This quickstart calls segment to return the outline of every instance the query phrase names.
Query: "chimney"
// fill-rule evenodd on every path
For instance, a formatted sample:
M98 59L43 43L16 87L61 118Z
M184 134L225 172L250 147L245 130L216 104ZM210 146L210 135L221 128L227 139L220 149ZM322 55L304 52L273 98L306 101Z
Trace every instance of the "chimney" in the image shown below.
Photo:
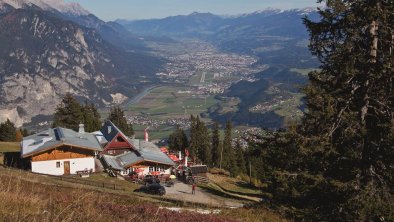
M84 124L79 124L79 128L78 133L85 133L84 126Z
M148 129L147 127L144 131L144 139L145 141L149 141L149 136L147 130Z

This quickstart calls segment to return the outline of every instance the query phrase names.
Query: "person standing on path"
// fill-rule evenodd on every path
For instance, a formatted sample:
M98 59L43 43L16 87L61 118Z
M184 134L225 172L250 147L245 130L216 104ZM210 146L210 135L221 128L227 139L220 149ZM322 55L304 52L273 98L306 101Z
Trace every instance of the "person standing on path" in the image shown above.
M193 183L192 186L192 195L195 195L195 183Z

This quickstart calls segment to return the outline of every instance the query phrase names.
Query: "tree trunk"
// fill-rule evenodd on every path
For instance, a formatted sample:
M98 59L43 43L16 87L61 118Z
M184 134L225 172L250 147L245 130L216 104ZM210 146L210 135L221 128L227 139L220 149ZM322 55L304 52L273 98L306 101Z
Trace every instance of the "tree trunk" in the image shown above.
M376 63L377 54L378 40L378 32L377 34L378 28L378 22L375 20L371 22L370 28L370 32L372 39L371 49L370 53L371 57L371 61L372 63Z

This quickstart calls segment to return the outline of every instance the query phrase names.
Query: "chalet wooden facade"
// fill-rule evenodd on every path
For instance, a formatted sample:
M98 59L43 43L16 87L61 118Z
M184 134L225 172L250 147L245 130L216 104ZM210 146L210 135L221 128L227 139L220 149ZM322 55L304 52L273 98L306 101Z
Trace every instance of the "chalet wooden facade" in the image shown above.
M131 152L135 150L132 145L129 141L126 135L110 121L106 121L100 131L101 131L103 137L105 138L106 142L104 145L103 150L100 154L101 155L109 155L116 156L124 153Z
M103 166L114 170L123 175L133 172L143 175L149 175L170 174L172 168L175 164L171 158L160 150L156 145L148 141L127 138L111 121L106 121L100 131L92 133L85 133L83 129L78 132L69 129L61 128L50 129L24 138L21 144L21 152L22 158L28 158L31 162L31 166L32 172L53 175L60 175L75 174L80 171L84 171L95 172L96 161L101 160Z
M83 133L78 133L72 130L63 128L54 128L23 138L21 149L22 158L29 158L31 161L31 166L32 172L51 175L62 175L75 174L79 171L95 171L95 157L102 149L94 135Z
M102 161L106 168L110 168L122 175L126 175L134 172L141 175L150 175L171 174L171 167L176 164L154 144L148 141L128 138L110 121L106 121L101 130L102 136L107 141L104 146L103 150L100 154Z

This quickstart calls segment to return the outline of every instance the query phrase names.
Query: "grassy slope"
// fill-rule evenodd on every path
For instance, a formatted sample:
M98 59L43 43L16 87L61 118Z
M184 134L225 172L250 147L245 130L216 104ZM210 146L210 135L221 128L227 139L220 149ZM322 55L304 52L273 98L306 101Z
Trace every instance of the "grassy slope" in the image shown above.
M0 142L0 165L2 165L4 160L2 153L9 152L19 152L20 150L20 143L18 142Z
M166 207L177 206L175 204L160 198L147 195L135 194L131 192L132 188L124 181L119 181L115 179L104 178L99 174L88 179L90 180L99 181L105 180L106 183L122 183L119 185L128 188L126 191L117 191L81 185L58 180L51 177L37 175L21 171L8 169L0 168L0 217L6 221L57 221L61 220L68 221L132 221L185 221L185 217L189 221L286 221L279 216L267 210L261 208L249 209L222 209L219 215L204 215L186 211L179 213L160 208L158 207Z
M16 152L20 151L20 143L18 142L0 142L0 152Z

